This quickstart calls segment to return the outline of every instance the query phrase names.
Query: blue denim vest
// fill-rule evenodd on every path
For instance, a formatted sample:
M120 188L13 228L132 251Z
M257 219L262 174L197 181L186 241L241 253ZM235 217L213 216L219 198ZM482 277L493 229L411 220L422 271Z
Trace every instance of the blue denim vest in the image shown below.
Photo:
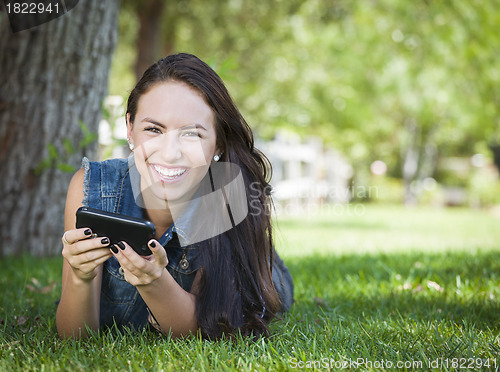
M81 163L84 170L84 193L83 206L86 206L107 211L135 217L143 218L143 209L136 204L132 190L129 167L127 159L113 159L100 162L91 162L85 157ZM136 288L127 282L120 270L119 263L114 256L105 262L103 271L100 304L100 326L112 326L115 321L119 327L126 326L138 329L148 324L148 309ZM182 231L178 231L173 225L157 240L166 248L168 260L167 270L181 287L188 292L191 288L196 272L200 268L197 259L197 248L196 244L185 247L181 247L176 238L175 234L182 235ZM185 269L180 266L180 261L184 258L188 261L188 265Z
M81 162L84 169L84 198L82 204L85 206L134 217L143 218L143 209L136 204L132 187L128 159L112 159L100 162L91 162L85 157ZM137 329L141 328L148 324L148 308L135 287L127 282L121 272L119 263L114 256L104 263L102 279L100 303L100 326L112 326L115 322L118 327L126 326ZM166 249L168 260L167 270L181 287L186 291L190 291L197 271L200 267L197 251L198 247L196 243L182 248L176 236L184 237L183 232L172 225L158 240ZM273 281L281 301L280 313L289 310L293 302L293 295L294 289L293 280L288 270L279 256L275 253L272 273ZM184 258L189 264L181 267L180 263Z

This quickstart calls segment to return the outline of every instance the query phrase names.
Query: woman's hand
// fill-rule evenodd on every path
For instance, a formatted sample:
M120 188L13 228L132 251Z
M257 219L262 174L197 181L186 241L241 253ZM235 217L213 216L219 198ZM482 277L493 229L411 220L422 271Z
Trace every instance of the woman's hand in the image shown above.
M97 274L97 268L113 255L109 250L109 239L105 237L92 238L92 231L88 228L67 230L62 237L63 247L62 254L71 267L76 276L83 281L89 281L95 278Z
M157 241L153 239L149 241L148 245L153 255L145 256L141 256L134 251L126 242L119 242L117 245L110 247L122 267L124 275L126 281L135 286L140 286L149 285L161 277L168 263L166 252L162 245Z

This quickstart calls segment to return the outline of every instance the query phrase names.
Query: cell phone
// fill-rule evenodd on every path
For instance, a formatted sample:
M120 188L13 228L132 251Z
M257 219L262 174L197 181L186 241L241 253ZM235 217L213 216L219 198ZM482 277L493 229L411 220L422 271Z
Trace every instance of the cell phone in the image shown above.
M86 207L80 207L76 213L76 228L89 228L98 236L108 237L111 244L115 244L121 241L125 241L140 255L146 256L152 254L148 246L148 242L155 237L156 231L155 225L150 221L140 218L133 217Z

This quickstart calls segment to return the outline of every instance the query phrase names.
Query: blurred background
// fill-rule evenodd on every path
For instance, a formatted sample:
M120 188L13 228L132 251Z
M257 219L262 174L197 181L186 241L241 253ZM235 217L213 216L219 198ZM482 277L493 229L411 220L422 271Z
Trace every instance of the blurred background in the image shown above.
M115 0L104 3L80 2L71 13L31 30L7 35L6 18L0 17L0 119L1 163L0 206L4 212L0 219L0 255L26 251L42 254L59 252L65 194L71 175L79 168L82 155L94 160L127 156L124 109L129 93L145 69L160 58L175 52L193 53L211 65L224 80L238 107L255 132L257 146L271 159L274 170L272 183L277 214L313 217L318 212L337 215L349 210L359 214L369 205L406 205L436 207L463 207L500 215L500 70L496 56L499 42L500 5L497 1L483 1L325 0L209 0Z
M269 1L219 0L209 2L196 0L138 1L124 0L119 15L119 39L112 63L106 110L100 129L100 157L126 156L125 142L124 103L136 80L153 61L174 52L190 52L207 61L222 77L245 117L255 131L258 145L273 162L275 197L281 211L303 213L305 204L365 202L417 204L440 206L492 207L500 204L499 166L500 162L500 70L494 54L500 40L496 30L500 14L499 3L473 1L452 2L383 0L371 1L273 0Z

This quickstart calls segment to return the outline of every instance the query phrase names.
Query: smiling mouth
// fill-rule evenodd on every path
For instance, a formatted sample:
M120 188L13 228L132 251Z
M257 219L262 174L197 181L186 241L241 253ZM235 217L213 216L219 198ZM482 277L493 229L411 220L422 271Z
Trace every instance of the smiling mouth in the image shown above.
M182 176L188 171L188 168L168 168L162 167L158 165L153 164L152 167L162 180L169 181L173 181L177 180Z

